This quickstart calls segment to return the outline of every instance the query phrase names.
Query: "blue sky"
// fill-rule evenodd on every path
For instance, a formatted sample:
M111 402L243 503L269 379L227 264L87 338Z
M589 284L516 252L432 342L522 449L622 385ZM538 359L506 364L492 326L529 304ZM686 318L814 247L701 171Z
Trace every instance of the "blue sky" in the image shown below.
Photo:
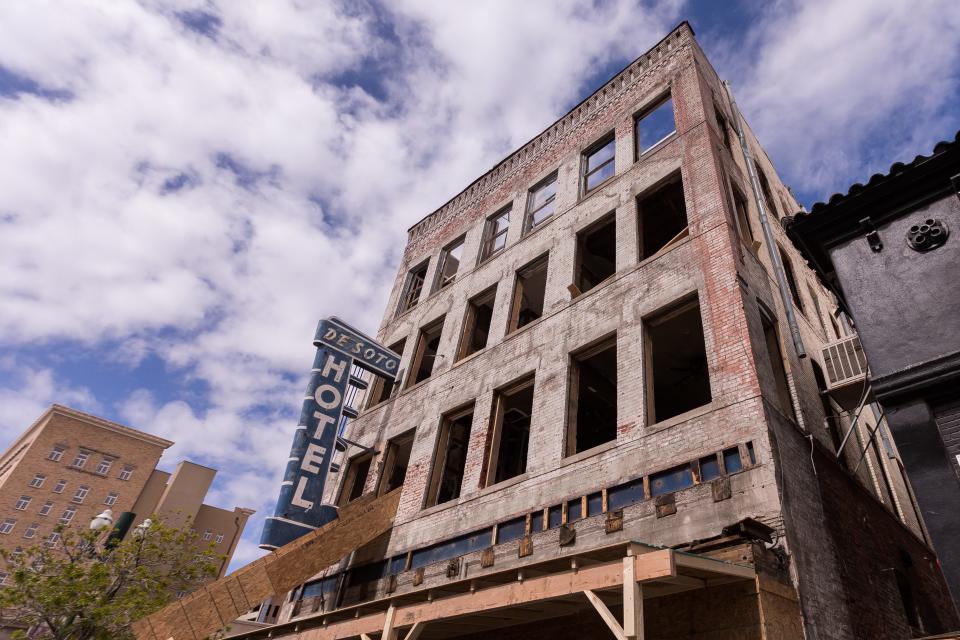
M814 0L809 2L601 1L458 2L417 0L314 3L245 0L76 2L44 7L29 2L0 5L0 446L8 443L53 401L71 405L177 441L161 462L169 469L183 456L221 469L210 499L216 504L257 508L234 565L252 560L263 517L271 511L312 354L310 339L318 317L336 314L373 333L378 325L408 228L551 122L686 18L722 77L730 81L742 109L785 180L807 206L900 160L907 161L960 130L960 15L950 1Z

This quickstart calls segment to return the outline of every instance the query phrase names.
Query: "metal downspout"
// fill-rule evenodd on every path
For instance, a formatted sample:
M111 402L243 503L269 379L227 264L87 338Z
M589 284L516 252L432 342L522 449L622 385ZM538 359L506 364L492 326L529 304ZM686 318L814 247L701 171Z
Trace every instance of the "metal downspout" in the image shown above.
M729 83L725 80L723 84L731 103L734 123L742 151L746 162L754 199L758 209L760 221L769 256L785 310L787 322L798 357L803 359L807 355L801 338L790 291L785 279L784 267L778 251L776 242L772 233L767 215L754 160L747 143L741 122L740 112L730 90Z

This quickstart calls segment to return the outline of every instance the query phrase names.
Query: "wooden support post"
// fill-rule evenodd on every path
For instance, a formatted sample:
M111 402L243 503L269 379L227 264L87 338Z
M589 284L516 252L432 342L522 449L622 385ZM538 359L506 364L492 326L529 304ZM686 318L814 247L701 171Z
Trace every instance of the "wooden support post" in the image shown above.
M591 590L584 590L583 593L591 603L611 631L618 640L627 640L624 630L602 600Z
M644 636L643 625L643 606L642 589L637 580L636 569L637 556L628 556L623 559L623 601L624 619L623 630L626 640L643 640Z
M420 622L416 622L408 631L403 640L418 640L424 629L426 623Z
M381 640L396 640L397 635L394 626L396 614L396 607L391 603L388 608L385 617L383 631L381 636Z

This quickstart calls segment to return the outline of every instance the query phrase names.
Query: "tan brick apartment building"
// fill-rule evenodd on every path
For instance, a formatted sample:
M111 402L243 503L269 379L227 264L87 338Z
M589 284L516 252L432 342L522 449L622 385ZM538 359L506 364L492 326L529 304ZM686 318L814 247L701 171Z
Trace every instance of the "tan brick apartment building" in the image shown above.
M60 405L52 405L0 457L0 547L10 550L39 543L55 545L59 536L54 530L58 524L87 528L93 517L109 507L115 515L126 510L137 514L135 525L155 513L169 518L190 518L202 541L215 542L216 552L227 557L220 568L220 576L225 572L252 510L238 507L230 511L202 503L217 471L186 461L180 462L172 475L155 468L162 454L174 442ZM0 574L0 581L7 579L5 574Z
M744 122L744 137L758 168L756 198L735 125L741 117L685 22L579 105L412 228L378 338L402 355L400 382L373 380L360 413L344 434L351 442L327 499L337 504L403 487L392 531L264 608L273 638L422 637L521 638L902 638L954 629L960 624L882 421L867 407L851 430L865 368L853 328L834 312L835 300L806 267L778 220L801 208ZM794 308L804 358L791 339L787 305ZM759 201L765 204L774 248L761 228ZM782 296L770 250L785 264ZM662 574L650 569L656 557L669 564Z

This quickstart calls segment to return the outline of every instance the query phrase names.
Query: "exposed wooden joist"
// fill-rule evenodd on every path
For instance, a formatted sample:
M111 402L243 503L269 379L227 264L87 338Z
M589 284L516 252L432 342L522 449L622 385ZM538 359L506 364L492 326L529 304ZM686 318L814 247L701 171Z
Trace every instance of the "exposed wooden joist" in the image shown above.
M584 594L616 638L619 640L628 640L623 628L603 601L595 594L590 590L584 590Z

